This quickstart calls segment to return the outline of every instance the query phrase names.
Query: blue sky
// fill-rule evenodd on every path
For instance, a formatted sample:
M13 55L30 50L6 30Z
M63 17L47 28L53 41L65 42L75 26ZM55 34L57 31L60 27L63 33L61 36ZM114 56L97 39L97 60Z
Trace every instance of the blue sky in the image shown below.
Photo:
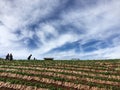
M0 0L0 52L0 56L4 58L7 53L13 53L15 59L22 59L27 58L28 54L33 54L33 58L34 57L41 59L45 57L53 57L56 59L69 59L73 58L88 59L97 59L120 58L120 4L120 0L32 0L34 1L28 0Z

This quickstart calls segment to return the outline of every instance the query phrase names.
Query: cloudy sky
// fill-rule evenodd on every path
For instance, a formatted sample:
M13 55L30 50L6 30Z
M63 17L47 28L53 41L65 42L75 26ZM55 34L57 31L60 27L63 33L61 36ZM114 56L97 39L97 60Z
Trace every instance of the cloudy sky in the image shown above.
M0 0L0 57L4 57L8 53L13 53L15 59L22 59L27 58L28 54L33 54L33 58L34 57L41 59L44 57L53 57L56 59L69 59L74 58L87 59L120 58L120 0Z

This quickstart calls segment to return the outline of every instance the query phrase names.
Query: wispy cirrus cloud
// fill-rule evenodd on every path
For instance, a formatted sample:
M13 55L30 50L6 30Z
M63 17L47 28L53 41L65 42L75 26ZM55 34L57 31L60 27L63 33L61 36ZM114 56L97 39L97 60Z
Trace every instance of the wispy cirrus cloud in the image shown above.
M119 44L120 39L119 34L120 36L120 25L119 27L120 19L120 10L119 12L120 1L118 0L103 0L99 1L93 0L76 0L72 1L68 0L43 0L45 1L40 0L36 0L32 1L28 0L3 0L5 1L0 1L0 29L2 33L0 33L0 48L1 52L1 56L4 56L6 53L11 52L15 55L15 58L26 58L31 52L35 57L40 58L47 57L47 56L51 57L55 57L57 59L69 59L74 58L89 59L112 58L119 58L119 48L120 42Z

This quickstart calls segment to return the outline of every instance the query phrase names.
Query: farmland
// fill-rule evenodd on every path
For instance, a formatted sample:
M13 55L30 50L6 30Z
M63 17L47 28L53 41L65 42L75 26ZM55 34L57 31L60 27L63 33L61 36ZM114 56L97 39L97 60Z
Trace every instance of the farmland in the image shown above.
M32 61L22 60L10 61L0 60L0 90L120 90L120 60L93 60L87 61L73 60L69 61L65 60L46 61L42 61L36 60L35 61L31 60Z

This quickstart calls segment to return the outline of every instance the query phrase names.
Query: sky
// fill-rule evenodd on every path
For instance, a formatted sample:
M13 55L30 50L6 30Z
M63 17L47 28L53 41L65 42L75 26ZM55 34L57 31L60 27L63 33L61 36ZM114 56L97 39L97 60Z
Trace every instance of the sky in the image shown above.
M71 59L75 58L84 59L109 59L120 58L120 0L0 0L0 57L5 57L7 53L12 53L14 57L14 59L25 59L31 54L33 55L32 58L35 57L38 59L42 59L45 57L53 57L56 59Z

